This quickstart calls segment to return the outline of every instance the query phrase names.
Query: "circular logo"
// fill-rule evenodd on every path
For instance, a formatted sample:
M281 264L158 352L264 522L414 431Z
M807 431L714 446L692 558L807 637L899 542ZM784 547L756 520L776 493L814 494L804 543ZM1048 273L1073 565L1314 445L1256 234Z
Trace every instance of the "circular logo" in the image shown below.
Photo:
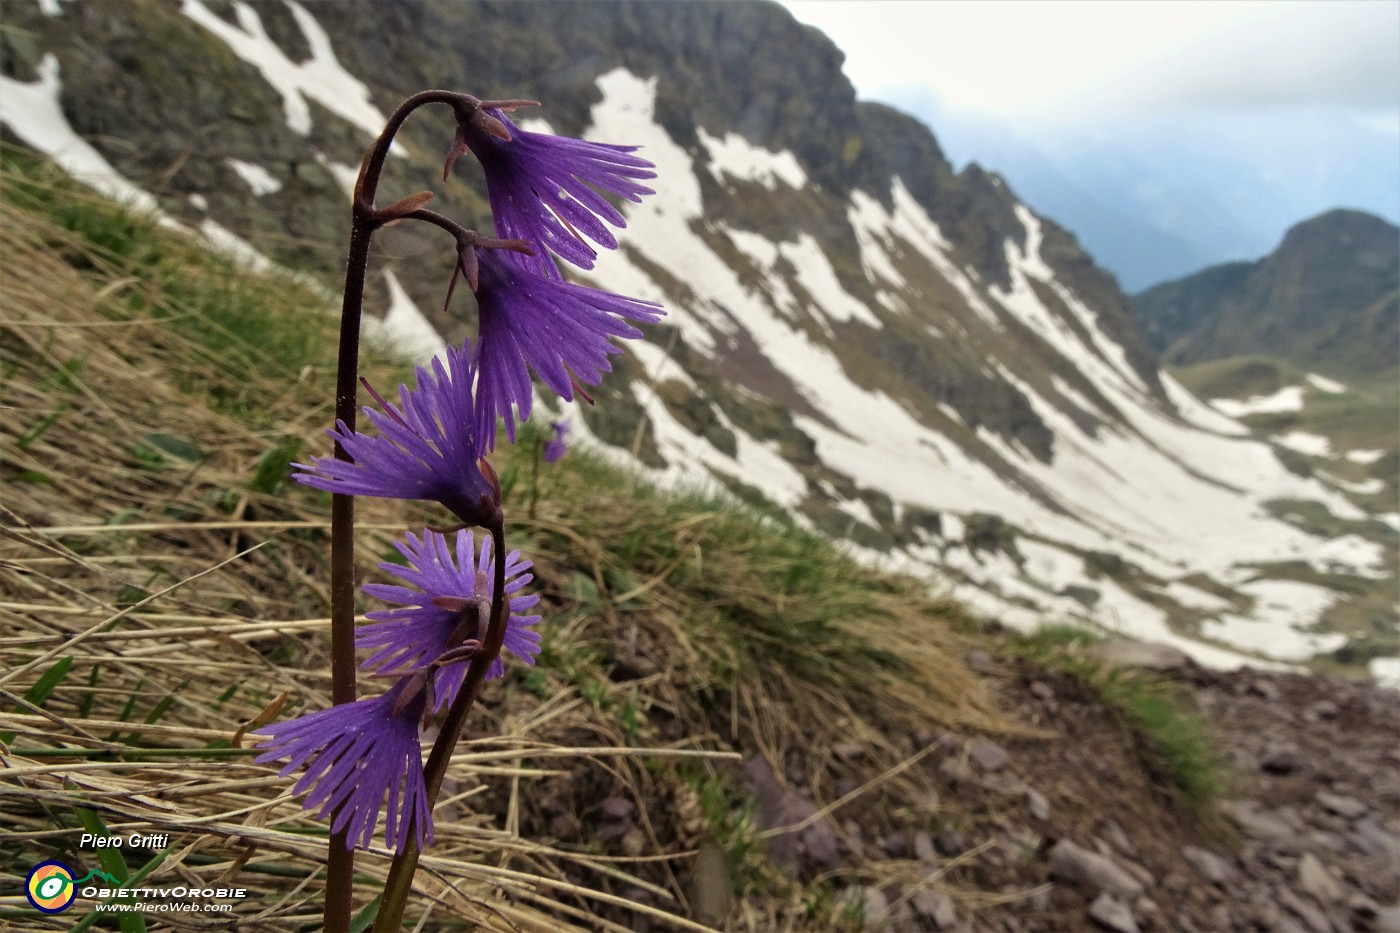
M65 864L55 861L46 861L34 867L27 876L25 892L30 903L39 911L50 914L58 913L68 908L76 898L76 888L71 870Z

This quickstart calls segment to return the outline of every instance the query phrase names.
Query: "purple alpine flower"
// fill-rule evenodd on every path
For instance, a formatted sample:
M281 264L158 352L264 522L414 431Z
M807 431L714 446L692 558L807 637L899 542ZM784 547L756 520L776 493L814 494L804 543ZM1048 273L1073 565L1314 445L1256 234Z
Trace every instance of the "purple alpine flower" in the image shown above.
M305 485L335 493L375 497L438 501L467 524L488 524L498 512L499 490L489 466L481 458L484 451L478 440L479 423L471 388L477 371L472 351L465 347L448 347L446 368L440 357L432 360L432 372L419 366L415 390L400 385L400 406L380 400L386 410L382 413L367 406L362 410L379 433L375 436L350 431L342 421L326 432L341 443L354 461L318 456L311 465L297 463L293 478Z
M372 623L359 626L356 647L375 650L362 666L381 672L410 672L425 669L447 651L461 645L449 643L465 612L489 612L494 566L491 537L485 535L476 553L471 531L457 531L454 556L444 535L426 529L421 540L411 532L394 545L408 561L408 567L388 562L379 565L408 585L367 584L361 588L368 595L404 607L367 613ZM540 649L540 634L532 628L541 616L523 614L539 602L538 594L519 595L532 578L531 565L516 549L506 556L506 591L509 609L502 648L531 667ZM435 710L450 706L464 680L469 661L464 660L439 667L434 678ZM488 679L504 674L504 661L498 656L487 671ZM467 639L484 640L485 622L469 627Z
M554 433L554 437L545 444L543 452L543 458L547 464L553 464L562 458L566 452L565 438L570 429L568 422L552 422L550 426Z
M459 128L447 166L466 148L481 162L498 237L539 243L579 268L592 269L597 256L584 237L610 250L618 245L603 220L619 228L626 225L623 216L595 188L638 202L653 191L636 180L654 178L653 163L631 154L640 147L599 143L521 130L500 109L489 108L482 111L503 125L510 139L502 139L488 121L477 120ZM561 276L543 250L530 263L540 274L557 278Z
M500 250L478 250L478 282L477 293L479 328L475 362L479 376L476 405L478 441L484 449L494 449L496 416L504 418L509 439L516 441L512 405L516 406L520 422L528 418L533 403L529 369L533 369L558 396L572 401L577 382L595 386L612 367L607 356L621 352L611 339L641 337L641 332L626 322L655 322L665 314L657 302L634 299L539 274L517 253Z
M311 790L303 805L308 810L319 806L317 819L330 815L332 832L346 831L346 845L369 849L381 809L385 807L385 845L401 853L412 832L420 848L434 837L424 782L418 724L427 702L423 692L404 694L412 678L405 678L383 695L318 711L290 720L261 727L253 734L265 740L262 753L254 760L260 763L289 759L280 773L284 776L305 765L306 771L292 790L298 794Z

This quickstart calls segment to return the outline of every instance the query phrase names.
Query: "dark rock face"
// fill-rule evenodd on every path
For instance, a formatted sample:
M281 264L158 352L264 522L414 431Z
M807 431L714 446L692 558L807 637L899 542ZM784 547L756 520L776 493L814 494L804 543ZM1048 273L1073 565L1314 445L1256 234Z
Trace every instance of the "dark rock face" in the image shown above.
M1303 365L1329 364L1343 370L1375 371L1398 364L1400 355L1400 229L1378 217L1358 211L1338 209L1323 214L1290 228L1277 250L1257 262L1225 264L1150 289L1132 298L1152 347L1166 362L1183 364L1253 353L1275 354Z

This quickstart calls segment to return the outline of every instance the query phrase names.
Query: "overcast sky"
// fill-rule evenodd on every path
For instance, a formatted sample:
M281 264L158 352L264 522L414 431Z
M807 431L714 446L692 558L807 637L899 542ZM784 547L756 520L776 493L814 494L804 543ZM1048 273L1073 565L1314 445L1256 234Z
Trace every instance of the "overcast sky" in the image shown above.
M819 27L847 53L846 71L863 99L881 100L924 89L943 101L944 106L1047 127L1080 124L1120 114L1204 108L1221 111L1303 105L1335 106L1400 135L1400 3L1395 0L1195 0L1087 0L996 0L781 0L800 21Z

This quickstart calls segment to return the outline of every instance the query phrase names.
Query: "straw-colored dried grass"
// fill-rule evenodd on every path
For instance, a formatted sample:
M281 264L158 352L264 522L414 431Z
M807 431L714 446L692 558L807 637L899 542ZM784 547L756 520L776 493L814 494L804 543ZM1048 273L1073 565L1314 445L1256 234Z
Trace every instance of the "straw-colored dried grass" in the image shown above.
M113 209L25 174L0 206L0 734L0 891L17 892L29 867L48 857L75 859L80 810L90 809L112 833L170 832L168 849L128 859L127 869L148 882L246 886L250 896L236 908L237 930L316 929L322 893L325 829L288 796L291 781L252 761L239 736L261 715L289 716L328 704L325 499L298 487L250 489L260 461L290 438L324 454L333 337L321 294L286 278L260 279L168 235L126 227ZM535 559L549 663L490 685L453 763L407 917L430 928L559 929L689 928L691 856L722 832L702 801L704 787L732 787L730 760L762 753L781 770L797 762L814 797L838 815L879 797L883 813L936 808L937 792L919 756L931 729L1005 726L958 659L964 649L940 618L955 615L912 581L871 576L804 535L695 497L665 496L584 455L533 479L529 451L501 456L503 472L514 471L512 539ZM731 929L822 929L831 918L811 912L807 888L780 883L753 850L733 847L758 838L737 810L727 843L735 882L751 896L729 902ZM207 281L250 306L313 328L300 364L234 332L191 296ZM361 502L360 575L371 579L399 529L443 517L397 503ZM594 807L611 794L637 802L636 831L619 845L589 841ZM860 744L862 787L839 800L831 781L837 742ZM0 913L30 930L69 928L83 914L40 917L6 894ZM385 852L358 858L357 904L368 904L388 868ZM225 915L162 914L147 918L158 927L195 930L229 925ZM89 226L104 223L151 255L103 247ZM72 665L49 694L33 704L24 695L59 663ZM391 385L403 368L370 361L371 378ZM523 519L526 484L539 484L536 517ZM918 870L892 861L870 871L891 876Z

